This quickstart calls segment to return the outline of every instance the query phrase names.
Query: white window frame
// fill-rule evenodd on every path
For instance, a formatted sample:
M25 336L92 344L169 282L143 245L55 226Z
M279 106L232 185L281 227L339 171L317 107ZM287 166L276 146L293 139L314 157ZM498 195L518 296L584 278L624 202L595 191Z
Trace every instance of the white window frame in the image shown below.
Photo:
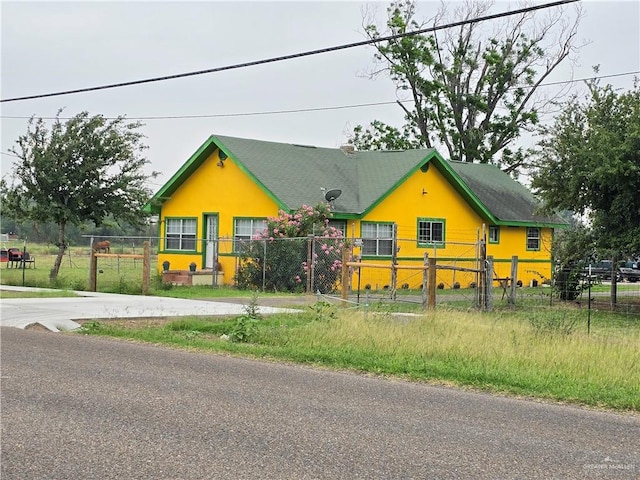
M419 246L425 246L442 245L445 241L445 219L423 218L418 218L417 229L417 239ZM434 225L439 225L439 231L434 232ZM439 232L439 238L435 238ZM424 224L424 228L422 228L421 224ZM424 230L425 235L421 235Z
M165 250L184 251L196 251L197 235L197 218L190 218L165 218Z
M393 248L393 223L381 223L363 222L361 225L361 236L363 241L362 252L362 256L392 256Z
M493 225L489 226L488 238L488 242L494 244L495 244L499 243L500 239L500 227L496 225Z
M538 227L527 227L526 232L526 247L527 251L539 251L541 243L541 229Z
M238 253L242 252L247 241L254 240L254 239L264 232L267 227L266 219L262 218L256 218L238 217L234 219L234 226L233 249L234 252Z
M343 237L346 237L347 224L347 220L340 220L330 219L327 225L328 227L332 227L341 232Z

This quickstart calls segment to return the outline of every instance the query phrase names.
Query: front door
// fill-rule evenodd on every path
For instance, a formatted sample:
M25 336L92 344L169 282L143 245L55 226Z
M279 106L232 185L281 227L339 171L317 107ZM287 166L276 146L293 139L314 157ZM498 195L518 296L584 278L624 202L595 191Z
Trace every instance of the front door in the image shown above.
M215 270L213 266L217 264L218 250L218 215L206 215L206 236L205 240L206 244L205 259L205 268L210 268Z

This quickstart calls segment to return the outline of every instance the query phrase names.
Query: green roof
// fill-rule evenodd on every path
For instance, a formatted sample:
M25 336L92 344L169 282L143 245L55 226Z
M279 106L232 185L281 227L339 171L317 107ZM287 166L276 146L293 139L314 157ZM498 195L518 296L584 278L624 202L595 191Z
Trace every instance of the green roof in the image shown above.
M339 217L363 217L407 178L427 163L434 164L482 218L497 224L531 223L536 224L562 224L557 218L535 216L537 202L532 193L495 166L445 161L434 148L402 151L357 151L349 154L338 148L328 148L254 140L223 136L211 136L145 206L146 211L159 211L159 206L218 148L228 156L284 210L293 211L304 204L315 205L325 200L325 192L335 189L341 190L341 194L333 203L334 216Z

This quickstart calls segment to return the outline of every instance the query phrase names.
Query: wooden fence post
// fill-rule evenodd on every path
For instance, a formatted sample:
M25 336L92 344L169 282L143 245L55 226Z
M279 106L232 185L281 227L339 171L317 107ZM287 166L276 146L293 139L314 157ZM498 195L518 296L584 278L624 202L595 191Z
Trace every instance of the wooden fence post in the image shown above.
M429 256L426 251L424 254L422 277L422 310L427 310L427 300L428 278L428 266Z
M508 303L511 309L515 308L517 274L518 260L518 256L512 256L511 266L510 281L510 290L509 294Z
M482 234L482 239L480 240L479 251L479 278L476 286L478 307L482 310L486 310L485 300L486 302L486 296L485 287L487 282L486 245L485 226L483 223Z
M484 303L484 311L491 311L493 308L493 287L494 265L494 261L493 256L487 256L486 265L486 271L484 291L485 296Z
M147 295L149 291L150 277L150 248L149 241L145 241L143 244L143 261L142 284L142 294ZM213 274L215 275L215 270Z
M94 251L92 245L90 253L90 259L89 282L89 290L93 292L97 292L97 259L96 252Z
M428 258L428 308L434 311L436 304L436 258Z

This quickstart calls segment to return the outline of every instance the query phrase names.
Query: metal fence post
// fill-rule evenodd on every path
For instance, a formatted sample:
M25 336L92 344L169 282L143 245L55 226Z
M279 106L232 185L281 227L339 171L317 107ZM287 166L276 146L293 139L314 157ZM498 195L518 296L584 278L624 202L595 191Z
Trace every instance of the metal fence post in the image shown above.
M263 238L263 263L262 268L263 269L262 276L262 287L263 293L266 289L266 275L267 253L267 240Z
M307 237L307 268L306 275L306 293L310 294L314 292L312 279L313 273L312 264L313 266L313 235L309 234Z

